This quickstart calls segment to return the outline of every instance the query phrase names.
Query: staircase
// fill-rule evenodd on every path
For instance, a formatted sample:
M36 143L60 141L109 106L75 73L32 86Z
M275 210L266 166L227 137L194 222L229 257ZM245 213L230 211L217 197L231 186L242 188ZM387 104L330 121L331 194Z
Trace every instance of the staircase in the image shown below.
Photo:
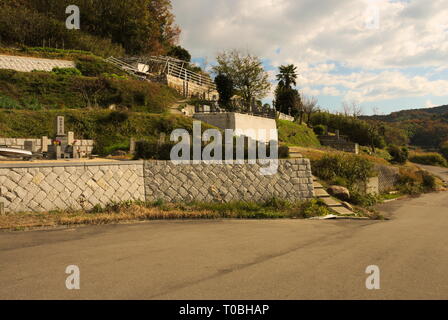
M351 215L355 214L353 211L347 208L339 201L331 197L325 189L318 181L318 180L314 175L313 177L313 184L316 198L317 198L323 201L328 208L337 214L343 216Z

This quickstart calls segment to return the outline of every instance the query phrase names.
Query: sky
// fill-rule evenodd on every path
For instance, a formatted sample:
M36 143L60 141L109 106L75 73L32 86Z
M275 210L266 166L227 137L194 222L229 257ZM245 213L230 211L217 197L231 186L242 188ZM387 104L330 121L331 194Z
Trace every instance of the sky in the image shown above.
M297 66L299 74L297 87L302 94L317 97L321 108L341 112L343 101L359 103L365 114L384 114L403 109L431 107L448 104L448 0L225 0L172 0L176 21L182 30L180 44L189 50L193 57L193 61L208 68L215 63L215 56L224 50L235 49L247 51L260 57L275 87L275 76L280 65L293 64ZM270 102L274 96L272 91L265 101Z

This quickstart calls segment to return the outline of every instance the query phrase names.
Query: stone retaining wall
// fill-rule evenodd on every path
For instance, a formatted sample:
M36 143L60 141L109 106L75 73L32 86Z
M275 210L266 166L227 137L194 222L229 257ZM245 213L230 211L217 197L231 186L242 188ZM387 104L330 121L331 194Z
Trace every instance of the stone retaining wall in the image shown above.
M48 146L51 145L51 140L44 136L42 139L26 138L0 138L0 146L6 146L12 148L25 149L25 142L30 141L28 142L33 142L34 146L34 150L29 150L35 152L48 152ZM74 146L76 146L76 150L83 156L87 156L91 154L93 150L94 144L93 140L80 139L82 140L74 140Z
M212 165L204 164L175 165L168 161L76 162L52 164L0 164L0 203L3 203L6 213L13 212L46 211L72 209L89 209L97 205L105 206L110 203L132 200L151 201L162 199L168 201L214 201L227 202L235 200L258 201L274 197L291 200L301 200L313 198L314 194L310 163L308 159L295 159L291 160L280 160L277 174L269 176L261 175L259 164Z
M4 202L5 212L40 211L48 211L60 209L89 209L98 204L103 206L109 203L131 200L144 200L143 162L107 162L103 163L93 163L53 164L49 165L41 164L9 165L0 169L0 202Z
M278 174L268 176L260 174L261 165L257 164L232 165L202 164L175 165L166 161L149 161L145 163L145 179L146 199L152 201L159 199L176 202L197 200L198 201L213 201L228 202L237 200L254 201L265 200L275 197L290 200L302 200L314 197L314 192L310 161L306 159L294 159L290 160L279 160Z
M59 67L60 68L75 68L76 64L72 61L52 59L47 59L28 57L16 56L0 55L0 69L8 69L15 70L21 72L30 72L34 70L45 71L49 72L53 70L53 68Z

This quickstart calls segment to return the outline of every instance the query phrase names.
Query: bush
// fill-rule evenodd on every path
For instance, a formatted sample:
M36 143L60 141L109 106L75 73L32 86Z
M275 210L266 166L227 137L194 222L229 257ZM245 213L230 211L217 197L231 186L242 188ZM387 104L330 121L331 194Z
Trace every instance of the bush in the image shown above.
M428 192L435 191L437 187L436 181L435 177L426 171L420 170L416 170L412 168L402 168L399 175L398 184L400 191L405 194L416 195L420 194L424 192Z
M448 162L448 141L443 143L442 143L440 147L440 152Z
M308 218L320 216L324 216L328 215L332 213L321 199L313 199L311 200L306 202L302 204L300 212L300 215L304 218Z
M407 148L406 147L390 146L388 149L388 151L392 158L391 161L392 163L405 164L407 161L409 156L409 152Z
M351 191L350 199L350 203L363 207L371 207L375 205L379 202L379 197L376 195L371 194L367 194L355 191Z
M135 159L149 159L166 160L170 160L170 156L171 150L175 144L167 143L162 144L145 141L136 141Z
M278 151L278 155L279 159L285 159L289 158L290 154L289 153L289 147L285 146L279 146Z
M77 58L76 63L76 68L79 69L81 73L85 76L98 77L104 74L108 75L113 74L120 76L126 76L127 74L113 65L102 60L96 57L85 55L87 56L82 56Z
M368 160L357 155L343 154L328 155L328 154L319 160L313 161L312 165L314 174L323 180L332 182L338 179L343 179L346 181L347 187L353 187L355 184L367 182L368 178L374 176L374 165Z
M321 136L319 135L324 135L327 131L327 130L326 126L322 125L317 125L313 127L313 129L316 135Z
M444 167L448 167L448 163L446 159L440 154L436 153L428 153L424 154L417 154L413 155L410 157L410 161L416 163L426 165L440 166Z
M58 75L71 76L80 76L82 75L81 71L76 68L60 68L57 67L53 68L52 72Z

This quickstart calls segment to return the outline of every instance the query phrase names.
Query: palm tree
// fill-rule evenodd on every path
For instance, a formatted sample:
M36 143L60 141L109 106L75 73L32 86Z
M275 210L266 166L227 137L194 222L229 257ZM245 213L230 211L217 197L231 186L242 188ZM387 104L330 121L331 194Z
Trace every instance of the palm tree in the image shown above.
M279 87L288 88L286 89L291 89L292 85L296 86L297 75L298 77L297 71L297 67L292 64L291 65L281 66L279 68L280 73L277 75L277 79L279 82Z

